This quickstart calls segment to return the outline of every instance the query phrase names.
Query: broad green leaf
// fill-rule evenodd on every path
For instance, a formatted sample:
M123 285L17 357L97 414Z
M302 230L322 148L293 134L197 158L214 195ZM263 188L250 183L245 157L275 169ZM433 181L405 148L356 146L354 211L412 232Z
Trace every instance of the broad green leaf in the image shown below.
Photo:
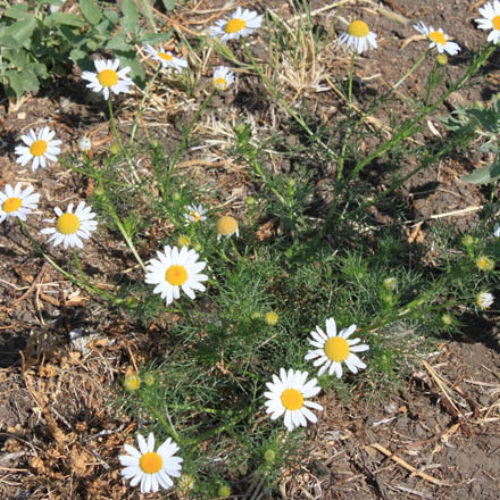
M4 14L7 17L21 20L26 19L34 15L28 11L28 5L19 3L14 5L5 11Z
M72 49L69 55L70 60L74 62L76 64L80 65L80 63L86 56L86 52L79 48L75 48L73 49Z
M39 87L39 83L37 78L35 74L29 71L18 72L16 71L6 71L5 76L9 85L15 93L17 97L21 97L25 93L38 91Z
M123 14L122 27L125 32L133 31L138 25L139 19L139 12L133 0L122 0L120 6L121 10Z
M100 10L97 4L92 0L79 0L79 6L82 13L86 20L93 26L94 26L100 22L102 15Z
M495 162L490 166L490 171L492 179L500 176L500 159L497 158Z
M44 18L44 24L48 27L56 27L60 25L69 26L78 28L82 28L86 24L84 18L78 15L69 13L55 12Z
M13 37L16 41L21 42L24 47L29 48L31 43L31 37L34 30L36 26L36 21L33 17L18 21L10 25L2 30L1 37Z
M124 52L120 51L115 51L115 55L120 59L120 68L123 68L127 66L131 66L131 72L126 76L130 76L134 81L137 84L142 88L144 85L145 78L145 74L141 64L139 60L137 59L135 51L128 51Z
M162 0L162 1L164 5L167 10L172 10L174 9L176 4L176 0Z
M119 15L117 11L112 9L105 9L103 13L105 18L114 25L116 25L119 19Z
M5 48L16 49L21 48L23 44L23 42L17 40L11 36L6 36L2 34L1 36L0 34L0 46Z
M127 41L123 32L106 42L105 47L108 49L115 51L120 51L124 52L132 50L133 48Z
M169 31L164 33L148 33L143 36L138 37L141 43L157 44L165 41L170 38L171 35Z
M499 170L500 166L499 163L488 166L482 167L477 169L472 173L461 177L461 180L474 184L484 184L492 182L497 180L500 176L500 172ZM492 175L493 170L499 172L495 175Z
M29 63L29 64L25 66L28 71L32 71L36 76L42 79L45 79L49 77L49 74L45 65L40 63Z

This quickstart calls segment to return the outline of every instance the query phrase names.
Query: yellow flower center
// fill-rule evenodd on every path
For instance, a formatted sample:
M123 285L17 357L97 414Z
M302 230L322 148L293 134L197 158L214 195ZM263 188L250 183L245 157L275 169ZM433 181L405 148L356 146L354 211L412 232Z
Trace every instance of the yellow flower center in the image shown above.
M191 212L190 214L193 218L195 222L199 222L201 218L201 214L198 212Z
M495 29L500 31L500 15L498 15L494 17L491 22L492 22L492 24Z
M238 229L238 222L234 217L230 216L222 216L217 222L216 226L216 230L219 234L224 236L234 234Z
M224 31L228 34L236 33L242 30L246 27L246 22L243 20L239 18L233 18L235 19L230 19L226 24Z
M477 259L476 264L476 265L479 270L493 270L495 266L495 262L491 259L490 258L485 256L482 256Z
M281 396L281 401L284 407L288 410L293 411L302 408L304 399L302 393L295 389L286 389Z
M75 214L71 213L65 213L58 218L56 225L58 232L62 234L67 235L76 233L80 226L80 220Z
M438 31L434 31L429 34L430 39L434 42L441 45L446 45L446 38L444 34Z
M46 151L48 146L47 142L44 140L37 140L33 142L29 148L30 152L33 156L39 157L43 155Z
M163 459L158 453L154 452L148 452L141 456L139 462L139 466L143 472L148 474L152 474L156 473L160 471L163 465Z
M105 69L99 73L97 77L100 84L104 87L111 87L117 84L119 79L117 72L111 69Z
M348 341L341 337L337 336L336 337L332 337L325 343L324 348L325 353L328 358L332 361L337 362L341 362L346 360L349 355L350 351Z
M167 282L173 286L179 286L183 285L186 281L188 276L187 272L184 266L178 265L171 265L167 270L165 274L165 278Z
M273 326L275 326L278 322L278 320L279 318L277 313L271 311L271 312L266 313L265 317L265 321L268 325Z
M222 90L226 90L227 86L227 82L224 78L220 77L215 80L215 87L218 89Z
M169 62L173 61L173 56L164 52L157 52L158 57L164 60Z
M3 203L2 208L4 212L9 213L15 212L17 210L22 206L22 201L20 198L12 197L13 198L9 198Z
M352 36L359 38L363 38L367 36L369 33L369 28L368 26L365 22L358 20L351 22L347 29L347 33Z

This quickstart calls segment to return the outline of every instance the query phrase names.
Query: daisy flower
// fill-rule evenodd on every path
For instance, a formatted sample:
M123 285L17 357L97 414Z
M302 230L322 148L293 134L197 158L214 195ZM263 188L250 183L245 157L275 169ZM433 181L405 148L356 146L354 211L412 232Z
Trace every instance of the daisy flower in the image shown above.
M500 43L500 1L496 0L492 2L488 2L481 8L479 8L479 13L484 17L474 19L478 24L478 28L484 30L492 30L488 36L487 41L496 44Z
M321 388L317 384L317 379L314 378L306 382L308 376L308 372L290 369L286 372L284 368L280 368L280 377L273 375L273 382L265 383L269 391L263 394L268 399L265 403L266 408L266 413L271 413L271 419L275 420L284 414L284 423L287 429L291 431L295 428L301 426L305 427L308 420L313 423L317 423L317 417L309 408L321 411L323 409L320 404L306 400L320 393Z
M185 226L187 226L191 223L195 223L206 220L206 211L201 204L198 205L190 205L186 207L187 212L183 215L186 221Z
M74 247L83 248L82 239L88 239L90 235L97 227L97 221L93 220L97 215L91 211L91 207L86 206L85 202L81 201L73 212L73 202L68 205L66 212L63 212L58 206L54 210L58 219L45 219L45 221L55 223L55 227L44 228L39 232L42 234L50 234L49 242L53 242L55 247L62 243L65 249L69 247Z
M32 210L37 208L40 195L32 192L35 190L31 184L22 191L21 183L17 183L13 189L8 183L3 192L0 192L0 223L9 218L10 217L17 217L25 222L27 216Z
M480 309L488 309L494 302L494 298L493 294L489 293L490 292L480 291L476 297L476 302L477 304Z
M154 60L160 62L163 68L173 68L174 71L181 72L183 69L188 67L187 59L175 57L172 53L168 51L156 50L150 45L146 45L146 51L152 56Z
M351 48L359 54L370 48L377 48L376 35L375 33L371 32L367 24L363 21L359 20L355 20L350 23L346 32L342 33L339 38L339 44L346 45L347 49Z
M496 223L494 227L493 237L494 236L496 238L500 238L500 224L498 223Z
M231 17L231 18L227 20L221 19L216 22L216 25L210 28L212 38L213 37L220 37L223 42L233 39L244 37L248 35L261 26L263 16L254 11L238 7Z
M214 68L213 79L213 84L215 89L225 91L228 87L234 83L235 79L234 75L228 67L221 66Z
M177 247L171 247L166 245L163 252L157 251L158 259L152 259L146 268L147 272L145 282L156 286L152 293L160 294L165 299L167 305L171 304L173 300L180 298L180 288L190 299L195 299L195 295L194 290L205 292L206 288L201 282L208 280L208 276L204 274L198 274L206 267L206 263L202 261L198 261L199 255L195 250L184 247L180 249Z
M456 55L461 49L457 43L449 41L449 36L443 32L444 31L440 28L436 31L432 26L428 27L422 22L420 22L413 27L419 32L427 36L431 42L429 47L432 48L436 47L440 54L445 52L452 56Z
M90 81L86 86L96 92L103 92L104 99L108 100L110 95L110 89L114 94L125 93L130 93L129 87L133 85L132 80L125 75L132 69L128 66L118 71L120 63L120 59L112 60L95 60L94 65L97 73L86 71L82 71L82 79Z
M348 328L342 330L337 335L337 328L334 318L330 318L326 320L326 334L318 325L312 333L309 342L315 349L309 351L305 356L305 360L309 360L316 359L313 363L316 367L321 366L318 372L319 377L328 369L329 376L335 374L339 379L342 375L342 364L344 361L348 369L353 373L357 373L358 369L364 369L366 366L355 353L369 350L369 346L365 344L359 344L360 338L348 339L356 329L356 325L352 325Z
M15 154L18 155L16 162L24 166L32 160L31 168L34 173L39 167L46 169L46 160L57 161L57 157L61 151L60 147L62 140L53 140L56 133L46 126L36 132L31 128L26 135L20 137L26 146L19 145L15 147Z
M224 216L219 218L216 224L217 239L218 241L223 237L228 238L234 234L237 237L239 237L239 229L237 220L231 216Z
M140 483L141 493L157 492L159 488L168 489L174 485L171 477L179 477L183 459L174 454L180 449L170 437L165 441L154 452L155 444L154 434L150 433L148 437L147 442L141 434L137 435L137 441L139 446L139 450L132 446L127 444L123 445L128 455L119 455L119 461L124 467L121 473L126 479L130 479L130 485L135 486Z

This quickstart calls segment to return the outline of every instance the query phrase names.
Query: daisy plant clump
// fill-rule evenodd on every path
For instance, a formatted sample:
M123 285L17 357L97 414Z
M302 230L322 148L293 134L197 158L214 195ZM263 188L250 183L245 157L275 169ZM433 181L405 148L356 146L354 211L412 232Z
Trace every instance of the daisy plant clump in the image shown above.
M164 69L168 69L170 68L177 72L181 72L189 66L185 58L180 58L173 55L170 51L158 50L154 49L151 45L146 45L146 51L151 55L153 59L159 62Z
M58 206L54 210L57 216L55 219L45 219L45 222L53 223L53 226L42 229L40 233L46 235L50 235L48 242L52 242L55 246L62 244L64 249L77 247L78 248L83 248L83 240L88 239L93 231L97 228L96 214L92 212L91 207L86 206L85 202L81 201L73 212L73 203L69 204L64 213Z
M320 404L309 400L320 392L321 388L317 384L317 379L313 378L307 381L308 376L308 372L290 369L287 371L282 367L279 372L279 377L273 374L272 381L265 384L269 390L263 394L268 399L265 403L267 413L271 414L271 419L275 420L284 415L284 423L286 428L291 431L300 426L307 427L307 421L313 423L317 423L317 417L310 409L321 411L323 408Z
M449 40L449 36L440 28L436 30L431 26L430 27L426 26L422 21L413 26L418 32L426 36L430 41L429 49L436 48L439 54L441 54L445 52L449 55L454 56L461 50L460 46L456 43Z
M121 93L130 93L130 88L133 84L132 80L126 76L132 69L127 66L119 70L120 64L120 58L112 60L104 60L100 59L94 61L96 72L86 71L82 71L82 79L89 81L87 87L97 93L102 92L105 100L109 100L110 92L117 95Z
M215 90L225 91L230 86L234 83L235 79L234 75L228 67L223 66L219 66L214 69L212 80L213 84Z
M155 450L155 438L153 433L150 433L146 442L142 435L138 434L137 439L139 449L127 444L123 445L127 454L119 456L119 461L124 468L121 473L126 479L130 480L130 485L134 487L140 484L141 493L157 492L160 488L167 489L171 488L174 484L172 478L179 477L182 466L183 459L175 455L179 448L170 437L165 441Z
M189 226L190 224L195 223L201 222L206 220L206 211L201 204L196 205L188 205L186 208L186 213L183 214L185 221L185 226Z
M327 370L329 375L336 374L337 378L341 378L343 373L342 366L343 362L352 373L356 374L358 370L366 368L366 364L354 353L368 351L370 347L366 344L360 344L361 339L357 338L348 338L356 331L356 325L353 325L337 333L337 327L334 318L330 318L326 320L326 333L318 326L311 332L309 342L315 349L310 350L305 356L305 360L314 360L313 365L320 368L317 375L320 376Z
M0 223L12 217L16 217L25 222L27 216L35 209L37 208L40 195L33 192L34 190L33 186L30 183L24 190L21 183L17 183L14 188L8 184L5 187L3 192L0 192Z
M479 7L479 12L482 17L474 19L478 24L478 28L484 30L492 30L488 35L487 41L496 44L500 42L500 0L495 0L487 3L480 8Z
M355 53L361 54L365 51L371 48L377 48L376 34L370 31L368 24L361 20L354 20L349 25L346 31L341 34L339 38L339 45L345 45L348 49L352 49Z
M181 248L168 246L164 247L163 252L157 251L157 259L151 259L149 264L146 267L145 283L156 285L152 293L160 294L162 298L166 300L166 304L169 305L175 300L180 299L180 289L191 299L195 299L195 290L202 292L206 290L203 282L208 280L208 276L200 272L206 267L206 263L202 261L198 261L199 255L194 249L189 249L185 246Z
M36 132L34 129L30 129L27 134L21 136L21 140L26 145L19 145L15 147L15 153L18 157L16 162L24 166L30 162L33 173L40 167L45 169L47 165L47 161L55 162L61 151L60 145L62 144L62 140L54 139L56 133L46 126Z
M210 27L210 32L212 37L220 38L222 42L226 42L230 40L248 36L261 26L263 17L254 10L238 8L228 20L223 19L217 20L215 26Z

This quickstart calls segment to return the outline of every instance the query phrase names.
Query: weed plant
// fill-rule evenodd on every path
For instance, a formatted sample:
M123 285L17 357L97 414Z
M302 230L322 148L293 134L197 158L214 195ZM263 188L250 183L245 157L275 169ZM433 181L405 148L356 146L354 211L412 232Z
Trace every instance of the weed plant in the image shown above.
M412 215L400 195L400 187L412 176L478 139L474 123L499 122L497 100L486 111L460 110L445 122L454 132L440 142L415 148L407 141L423 128L426 118L438 115L446 98L472 81L482 83L481 71L496 48L489 44L477 50L456 80L449 77L443 57L436 61L421 99L406 111L409 118L393 126L388 136L374 131L369 125L377 109L384 106L396 90L424 61L436 60L432 49L423 52L421 58L384 94L359 104L352 94L359 54L351 53L348 79L331 82L344 105L344 117L336 124L319 123L302 98L314 80L279 81L279 72L284 68L301 75L301 67L312 65L319 52L333 49L333 32L320 32L313 26L306 2L295 2L300 21L292 27L269 12L265 21L268 61L259 60L245 37L223 45L217 40L186 40L190 51L199 52L198 62L208 60L208 51L255 79L266 92L259 98L283 115L281 128L262 140L243 117L234 125L228 157L246 169L253 185L241 209L230 211L217 191L182 174L176 167L197 139L193 131L207 113L218 88L208 90L174 150L165 151L155 138L141 136L136 122L128 141L118 134L113 97L108 102L109 121L116 140L111 150L61 157L60 163L95 186L88 200L99 217L100 232L110 239L122 239L128 247L123 266L130 270L114 283L114 292L98 289L76 251L71 259L56 259L21 222L36 249L65 276L112 309L122 311L137 327L148 328L154 321L168 340L167 351L152 353L150 362L125 379L117 403L155 436L171 437L179 445L183 472L194 479L193 497L210 498L244 490L257 494L274 489L284 469L302 460L305 430L286 431L280 422L270 420L263 405L267 382L284 367L316 374L312 363L306 360L309 333L333 316L339 329L358 324L357 334L371 349L363 356L368 368L355 378L352 374L339 378L325 373L318 378L323 391L348 406L351 395L361 393L376 398L406 376L434 339L461 334L463 314L488 313L477 295L498 288L498 274L493 267L499 251L490 216L497 208L493 198L486 208L484 221L470 234L459 234L451 225L431 225L425 242L411 244L402 229ZM207 291L197 290L195 301L184 295L168 304L144 280L149 260L166 245L194 249L205 264ZM288 172L277 173L268 167L269 147L276 147L292 164ZM385 186L374 186L366 174L381 161L389 165ZM236 219L238 231L222 237L218 219L231 213ZM201 204L207 209L204 220L188 221L189 207ZM372 134L372 149L361 151L358 146L360 137ZM149 160L148 169L138 169L134 160L139 152ZM390 213L390 221L381 225L373 218L374 211ZM402 170L409 155L418 159L412 171ZM328 175L324 198L318 196L318 182ZM154 87L148 84L137 118ZM154 85L164 85L160 70L154 74ZM193 74L206 74L206 68L195 64ZM287 142L289 135L298 136L298 145ZM484 139L491 149L491 135Z

